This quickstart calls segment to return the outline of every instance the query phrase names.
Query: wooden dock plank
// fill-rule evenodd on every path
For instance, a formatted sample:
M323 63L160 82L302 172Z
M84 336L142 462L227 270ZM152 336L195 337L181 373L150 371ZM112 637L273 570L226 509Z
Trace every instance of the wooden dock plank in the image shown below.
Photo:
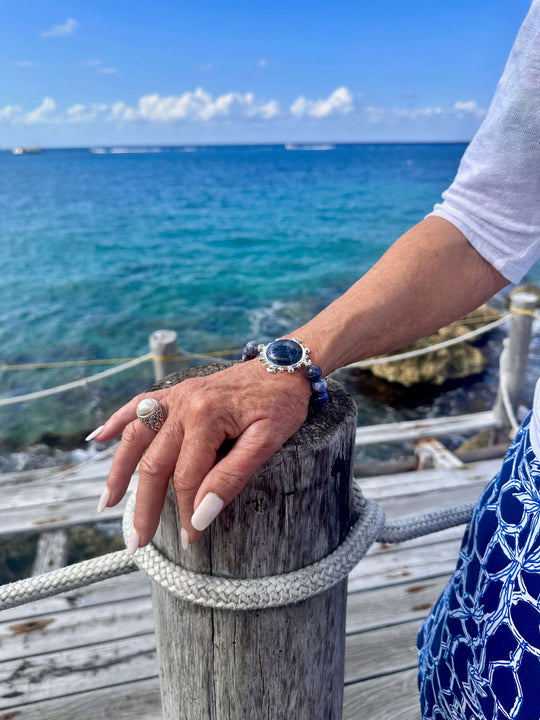
M421 714L418 700L417 679L416 668L396 673L345 686L343 720L421 720Z
M151 598L149 594L145 597L133 599L124 598L121 603L107 603L91 607L67 610L63 612L35 615L21 621L5 621L0 624L0 662L20 658L59 651L82 644L91 645L132 636L153 633L154 628Z
M458 553L461 541L457 540L431 545L391 550L385 553L369 554L353 569L349 576L349 592L353 592L400 584L406 581L419 581L423 579L428 579L453 572L458 557Z
M417 662L416 641L420 623L415 620L407 623L396 624L364 632L348 635L346 641L345 682L347 684L416 667Z
M18 705L15 711L0 714L0 720L143 720L163 720L158 676L150 678L142 678L130 683L118 684L111 683L109 686L88 691L77 692L75 687L72 694L36 703Z
M0 663L0 686L2 690L0 697L0 709L16 711L17 705L40 702L84 691L94 690L114 684L129 683L145 678L157 676L158 670L153 632L141 635L90 645L66 648L61 651L29 656Z
M64 501L60 500L46 505L35 504L9 510L5 509L0 510L0 536L40 532L47 530L60 529L82 524L94 523L109 520L119 520L122 516L127 499L125 498L116 506L107 510L107 515L96 513L98 495Z
M461 468L454 468L448 469L434 468L411 472L362 477L358 481L365 495L379 501L384 499L412 493L421 493L435 489L455 488L468 485L472 483L487 483L500 469L502 462L502 458L497 458L468 464Z
M463 434L472 433L487 428L492 428L498 426L498 422L492 410L487 411L450 417L434 418L429 418L418 420L363 426L358 427L356 433L356 446L363 445L410 441L428 437L442 437L456 433Z
M349 592L348 596L346 630L348 634L389 626L395 624L400 625L408 621L415 620L419 625L441 593L448 580L448 574L433 578L416 580L411 582L359 592Z

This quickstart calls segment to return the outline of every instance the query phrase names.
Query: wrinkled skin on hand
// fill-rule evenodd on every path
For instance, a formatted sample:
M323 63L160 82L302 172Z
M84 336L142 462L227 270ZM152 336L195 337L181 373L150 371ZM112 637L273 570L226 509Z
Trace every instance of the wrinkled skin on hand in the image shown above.
M235 365L209 376L192 378L172 387L136 396L111 417L96 438L101 442L110 440L122 433L122 439L114 457L107 483L110 492L109 507L117 504L125 494L131 477L140 461L134 527L140 537L140 547L150 542L156 532L170 477L174 480L182 526L188 533L190 542L195 542L201 534L190 524L193 513L207 493L215 493L227 504L238 495L255 471L297 431L306 419L311 389L310 383L302 372L269 374L260 363L254 361ZM136 417L136 407L145 396L160 400L166 420L157 435ZM233 447L224 457L218 457L218 451L224 440L235 440Z

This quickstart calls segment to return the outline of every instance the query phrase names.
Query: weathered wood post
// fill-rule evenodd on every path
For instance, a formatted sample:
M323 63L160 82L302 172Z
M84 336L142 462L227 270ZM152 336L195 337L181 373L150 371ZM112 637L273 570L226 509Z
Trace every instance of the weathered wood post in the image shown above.
M536 309L538 302L536 295L524 292L512 294L511 305L515 310L512 316L509 334L505 341L500 371L499 385L493 411L500 425L492 434L492 442L500 442L508 439L508 434L512 426L504 406L502 384L506 385L511 406L515 414L519 405L524 380L532 327L534 317L532 312Z
M164 716L168 720L339 720L342 716L347 580L343 581L324 593L294 605L253 611L207 609L177 598L152 582L152 589ZM174 563L196 572L238 578L253 578L292 572L323 558L340 544L349 528L356 413L354 402L335 382L331 382L330 400L322 412L311 415L301 429L255 474L239 497L226 508L200 539L185 552L180 546L180 527L175 493L171 482L155 544ZM209 374L226 366L222 363L193 369L180 374L183 378L197 374Z
M153 358L154 378L157 383L167 375L178 369L178 360L179 352L177 342L177 333L173 330L162 329L153 332L149 337L149 347L154 356Z

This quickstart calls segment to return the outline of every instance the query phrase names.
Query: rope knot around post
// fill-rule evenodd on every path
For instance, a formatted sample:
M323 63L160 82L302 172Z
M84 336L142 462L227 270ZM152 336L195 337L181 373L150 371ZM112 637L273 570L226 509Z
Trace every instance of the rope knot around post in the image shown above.
M385 521L384 511L376 502L365 499L359 486L355 482L353 513L355 519L342 543L332 552L317 562L292 572L259 578L239 579L211 575L187 570L169 560L151 543L135 552L134 561L138 567L146 573L151 580L179 599L204 607L243 611L285 606L300 602L326 591L345 579L362 558L372 544L381 534ZM135 493L130 496L123 520L123 532L126 543L132 528L135 503Z

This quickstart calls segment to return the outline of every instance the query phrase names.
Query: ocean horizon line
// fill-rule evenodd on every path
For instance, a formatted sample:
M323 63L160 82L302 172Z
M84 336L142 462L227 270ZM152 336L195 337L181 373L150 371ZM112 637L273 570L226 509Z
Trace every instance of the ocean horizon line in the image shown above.
M226 148L266 147L275 148L291 146L296 146L300 149L318 146L350 147L359 146L399 146L404 145L408 146L431 145L468 145L471 139L466 140L370 140L348 141L322 140L308 140L298 141L290 140L271 142L242 142L204 143L164 143L160 142L136 143L95 143L79 145L57 145L25 144L5 146L0 147L0 152L12 152L14 148L38 148L44 150L90 150L98 148L108 149L121 148Z

